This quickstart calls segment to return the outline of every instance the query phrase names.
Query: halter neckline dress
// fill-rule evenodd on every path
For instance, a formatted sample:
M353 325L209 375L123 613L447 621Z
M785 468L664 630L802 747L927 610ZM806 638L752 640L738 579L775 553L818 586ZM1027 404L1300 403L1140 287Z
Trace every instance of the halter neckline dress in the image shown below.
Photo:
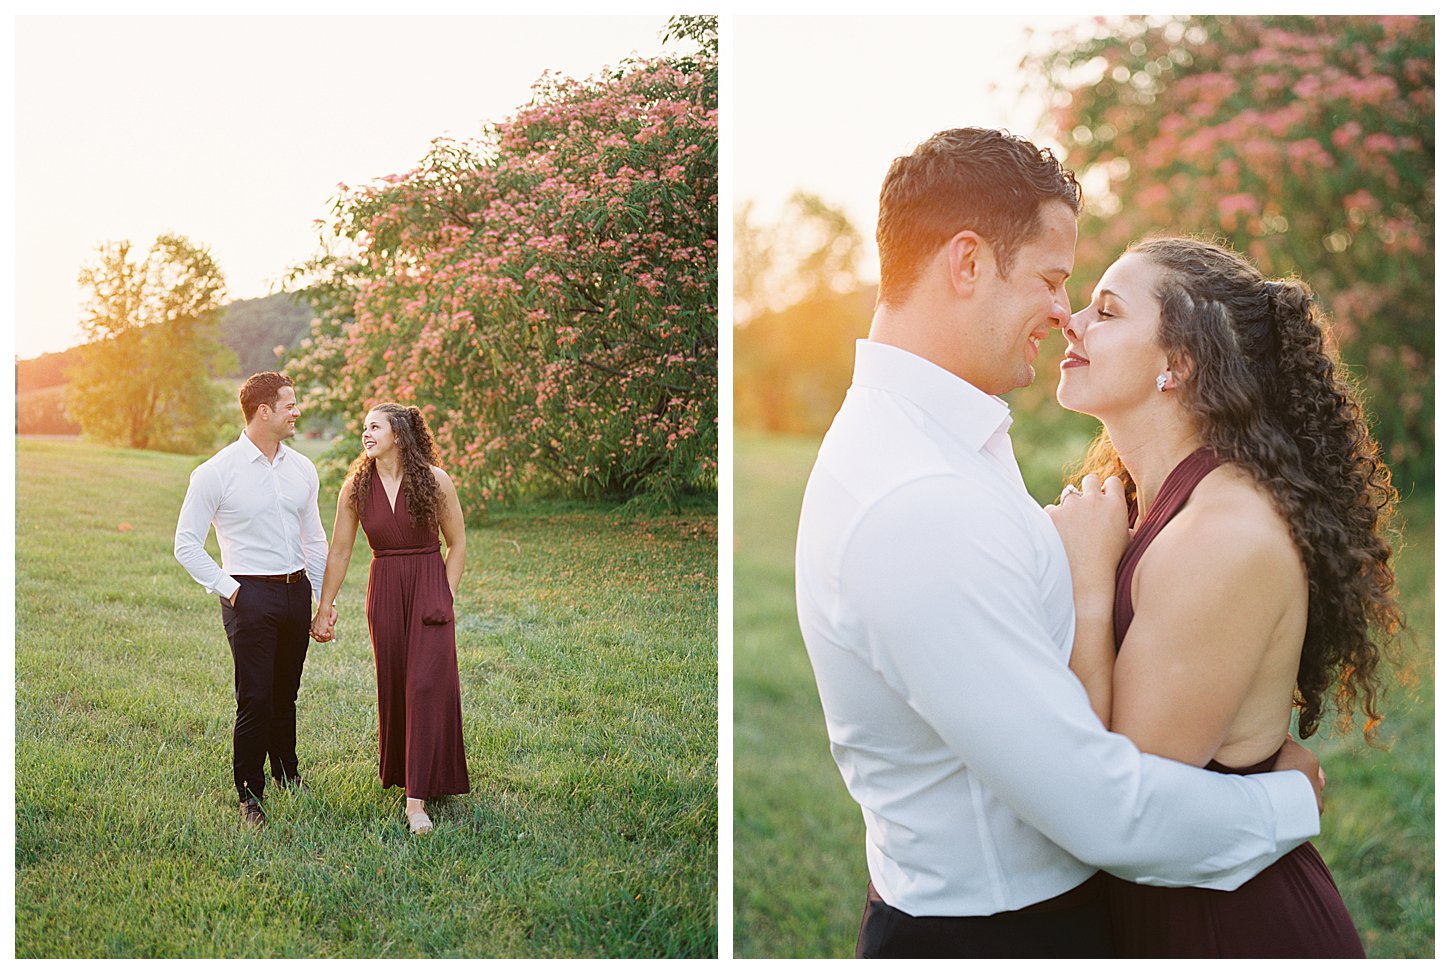
M373 553L366 600L366 611L377 671L379 726L379 773L383 787L403 786L408 797L424 799L470 791L464 751L452 594L447 579L436 523L428 518L422 526L412 524L405 487L400 481L396 499L391 505L375 467L360 521Z
M1252 958L1302 958L1365 957L1363 946L1325 863L1312 845L1306 841L1234 891L1137 885L1106 875L1116 954L1121 957L1192 958L1225 957ZM1185 506L1197 485L1221 463L1208 448L1201 448L1184 459L1169 475L1123 555L1117 571L1114 613L1115 646L1120 649L1133 620L1132 579L1141 557L1157 535ZM1248 768L1230 768L1210 760L1206 769L1224 774L1247 775L1272 770L1276 753ZM1138 519L1136 508L1130 512L1130 524Z

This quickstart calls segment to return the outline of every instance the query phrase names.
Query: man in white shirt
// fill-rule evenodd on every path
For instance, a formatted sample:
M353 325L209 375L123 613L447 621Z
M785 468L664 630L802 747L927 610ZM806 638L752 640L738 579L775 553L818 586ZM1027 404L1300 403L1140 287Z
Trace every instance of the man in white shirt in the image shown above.
M233 654L236 709L233 770L242 822L257 827L263 825L264 760L269 758L274 782L278 787L301 788L296 745L296 701L308 644L313 592L320 592L328 547L318 508L319 477L311 460L282 443L294 435L300 414L291 378L274 371L251 375L238 394L246 424L239 439L193 470L176 528L174 554L195 581L220 599L222 619ZM214 525L221 553L220 567L204 549L207 533Z
M1227 777L1140 753L1128 739L1105 730L1068 665L1074 631L1072 588L1064 549L1047 514L1026 491L1010 447L1008 406L997 396L1031 381L1039 342L1069 318L1065 282L1072 271L1081 189L1051 155L1002 132L962 128L939 133L893 164L882 187L878 239L882 265L880 295L869 338L858 343L854 381L821 449L804 497L796 559L797 611L822 700L833 756L865 819L869 885L857 956L1109 956L1107 915L1091 878L1099 868L1139 883L1233 889L1318 831L1318 764L1304 748L1286 747L1275 774Z

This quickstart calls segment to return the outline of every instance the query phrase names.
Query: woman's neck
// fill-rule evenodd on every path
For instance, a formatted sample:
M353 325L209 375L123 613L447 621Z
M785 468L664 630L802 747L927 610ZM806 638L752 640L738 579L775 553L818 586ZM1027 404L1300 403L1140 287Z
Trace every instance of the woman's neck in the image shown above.
M1139 523L1145 517L1167 477L1185 458L1204 445L1201 437L1185 422L1164 423L1160 421L1153 424L1104 424L1113 446L1136 486Z
M402 467L400 453L394 449L373 459L375 467L380 477L393 480L400 478Z

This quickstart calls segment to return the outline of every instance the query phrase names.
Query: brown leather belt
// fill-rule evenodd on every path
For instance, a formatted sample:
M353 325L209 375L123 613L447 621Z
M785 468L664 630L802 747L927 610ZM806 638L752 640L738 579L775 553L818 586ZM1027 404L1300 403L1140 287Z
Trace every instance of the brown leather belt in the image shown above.
M244 579L258 581L278 582L288 584L293 584L306 579L306 569L285 574L279 575L235 575L231 577L239 580Z

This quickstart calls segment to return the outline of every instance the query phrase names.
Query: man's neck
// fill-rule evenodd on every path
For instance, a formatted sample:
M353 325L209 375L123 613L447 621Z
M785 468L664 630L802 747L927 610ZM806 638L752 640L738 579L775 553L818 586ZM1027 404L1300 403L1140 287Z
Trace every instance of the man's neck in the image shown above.
M868 340L896 347L913 354L953 374L978 388L982 387L956 367L959 357L948 354L948 350L942 347L943 337L939 328L929 327L934 322L939 321L942 312L935 311L914 296L907 304L897 307L878 304L872 319Z
M267 435L249 424L243 432L248 438L266 458L270 462L275 461L282 440Z

